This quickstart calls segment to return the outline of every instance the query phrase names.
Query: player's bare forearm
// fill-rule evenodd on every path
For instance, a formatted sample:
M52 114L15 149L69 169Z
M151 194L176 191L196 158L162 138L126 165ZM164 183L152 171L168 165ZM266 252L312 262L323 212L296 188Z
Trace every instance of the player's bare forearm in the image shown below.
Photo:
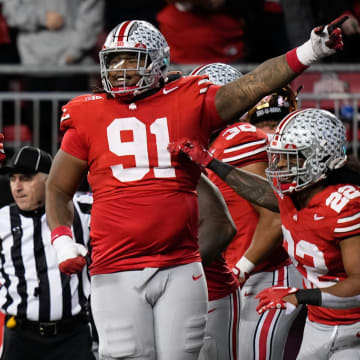
M267 180L262 177L234 167L226 176L226 179L223 179L236 193L245 199L256 205L263 207L275 212L279 212L278 203L277 199L272 189Z
M231 222L213 222L207 226L203 226L201 221L199 225L199 248L202 264L206 266L212 263L212 261L222 253L236 234L236 229L235 225Z
M225 202L220 192L214 184L206 177L202 175L197 187L199 207L199 249L203 265L209 265L228 245L236 233L236 228L234 224Z
M46 192L46 211L47 219L49 226L51 230L59 226L67 226L71 227L73 221L74 211L73 204L71 196L67 195L57 188L55 184L48 182Z
M287 84L293 80L298 74L293 71L289 66L285 55L283 55L264 62L251 72L228 84L220 88L217 93L215 99L216 108L221 118L226 122L232 122L237 119L250 108L256 104L262 97Z
M254 264L257 265L269 257L273 252L276 249L281 245L282 241L282 233L280 215L262 207L254 206L257 211L259 215L258 222L254 232L252 240L249 247L245 252L244 256Z
M87 171L87 162L74 157L61 150L59 150L54 159L46 186L46 213L48 222L51 229L60 226L71 226L73 219L73 211L74 213L72 198Z

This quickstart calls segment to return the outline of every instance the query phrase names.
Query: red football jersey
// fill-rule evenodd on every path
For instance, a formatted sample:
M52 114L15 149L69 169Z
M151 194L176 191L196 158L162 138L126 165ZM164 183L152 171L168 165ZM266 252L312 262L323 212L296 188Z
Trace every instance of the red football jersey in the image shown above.
M242 20L237 19L224 13L218 12L198 15L197 13L189 11L180 11L173 5L166 5L157 15L160 30L166 39L171 49L171 58L172 62L180 64L206 64L214 62L218 62L233 63L243 59L244 55L244 28Z
M237 278L229 267L224 258L220 255L209 265L204 267L205 274L207 282L208 292L208 297L209 301L217 300L226 296L232 293L239 285Z
M284 236L284 245L297 268L304 277L304 285L308 288L320 288L332 286L347 277L342 260L339 242L343 239L360 234L360 187L352 185L332 185L314 196L310 201L307 207L298 212L289 196L278 197ZM333 325L360 322L360 307L345 310L339 309L331 309L315 306L308 306L308 316L311 321Z
M248 123L240 122L229 126L221 132L212 145L210 150L216 158L224 162L240 168L246 165L257 162L267 162L267 157L266 148L268 144L268 140L267 136L263 131ZM225 258L230 267L233 267L240 259L250 245L258 220L258 215L251 204L246 200L241 197L214 173L210 173L209 177L218 187L222 193L237 228L237 233L225 251ZM255 268L252 272L265 271L272 271L279 266L284 264L289 260L285 250L280 246L270 257Z
M212 85L205 76L192 76L174 81L152 95L130 104L107 98L105 94L97 95L86 95L76 98L63 107L63 115L61 119L61 130L66 131L61 147L66 152L88 162L89 169L88 180L94 194L91 225L91 243L93 248L91 274L107 273L124 270L139 269L146 267L166 267L200 260L197 241L198 217L197 198L195 190L200 173L199 168L184 156L173 158L167 150L168 143L184 138L197 139L206 146L211 133L224 125L216 110L214 99L218 87Z

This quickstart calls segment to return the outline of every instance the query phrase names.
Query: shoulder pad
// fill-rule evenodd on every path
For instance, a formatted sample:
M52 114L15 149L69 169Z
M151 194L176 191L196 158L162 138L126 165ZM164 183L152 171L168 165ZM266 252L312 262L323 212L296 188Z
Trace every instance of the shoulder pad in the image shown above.
M92 108L98 104L106 99L106 94L100 93L102 94L87 94L79 96L71 100L66 104L62 108L62 115L60 119L60 129L62 132L69 128L74 127L72 116L76 115L79 110L79 108L82 115L87 112L93 113Z
M217 86L212 83L209 79L208 75L190 75L185 77L184 77L180 80L182 80L184 85L191 86L195 84L198 86L200 94L205 93L210 86Z

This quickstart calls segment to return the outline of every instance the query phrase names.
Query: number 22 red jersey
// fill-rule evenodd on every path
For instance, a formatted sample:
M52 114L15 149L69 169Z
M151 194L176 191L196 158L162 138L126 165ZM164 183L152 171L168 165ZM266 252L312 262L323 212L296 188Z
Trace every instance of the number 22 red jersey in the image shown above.
M284 237L284 245L294 264L304 277L304 285L308 288L316 287L320 288L332 286L347 277L342 260L341 252L339 244L341 240L360 234L360 187L352 185L331 185L311 199L307 207L298 212L289 196L278 197ZM308 305L308 316L311 321L333 325L360 322L360 307L348 309L332 309Z
M214 100L218 87L211 84L206 77L192 76L174 81L167 85L156 93L130 104L107 98L105 94L82 96L73 100L63 107L61 130L66 131L61 147L63 151L88 162L89 169L88 180L94 194L91 224L91 242L93 248L91 274L105 273L149 267L166 267L200 260L197 241L198 217L197 197L195 190L200 173L198 167L184 157L172 158L167 149L168 143L184 138L197 139L206 146L211 133L224 125L216 110Z

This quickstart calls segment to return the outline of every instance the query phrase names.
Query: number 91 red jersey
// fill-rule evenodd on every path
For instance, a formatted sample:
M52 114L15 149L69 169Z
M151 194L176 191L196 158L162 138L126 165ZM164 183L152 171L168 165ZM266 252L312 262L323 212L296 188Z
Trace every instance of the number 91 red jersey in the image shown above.
M211 84L205 76L189 76L172 82L154 94L130 104L107 98L106 94L86 95L76 98L63 107L63 115L61 119L61 130L66 132L60 149L80 159L87 161L89 169L88 180L94 194L94 202L92 211L91 232L93 250L91 272L95 274L149 267L164 267L187 263L199 260L197 237L198 220L197 199L195 190L200 173L198 167L184 157L172 158L167 149L169 143L183 138L196 139L206 146L211 133L225 125L217 114L214 99L218 87Z

